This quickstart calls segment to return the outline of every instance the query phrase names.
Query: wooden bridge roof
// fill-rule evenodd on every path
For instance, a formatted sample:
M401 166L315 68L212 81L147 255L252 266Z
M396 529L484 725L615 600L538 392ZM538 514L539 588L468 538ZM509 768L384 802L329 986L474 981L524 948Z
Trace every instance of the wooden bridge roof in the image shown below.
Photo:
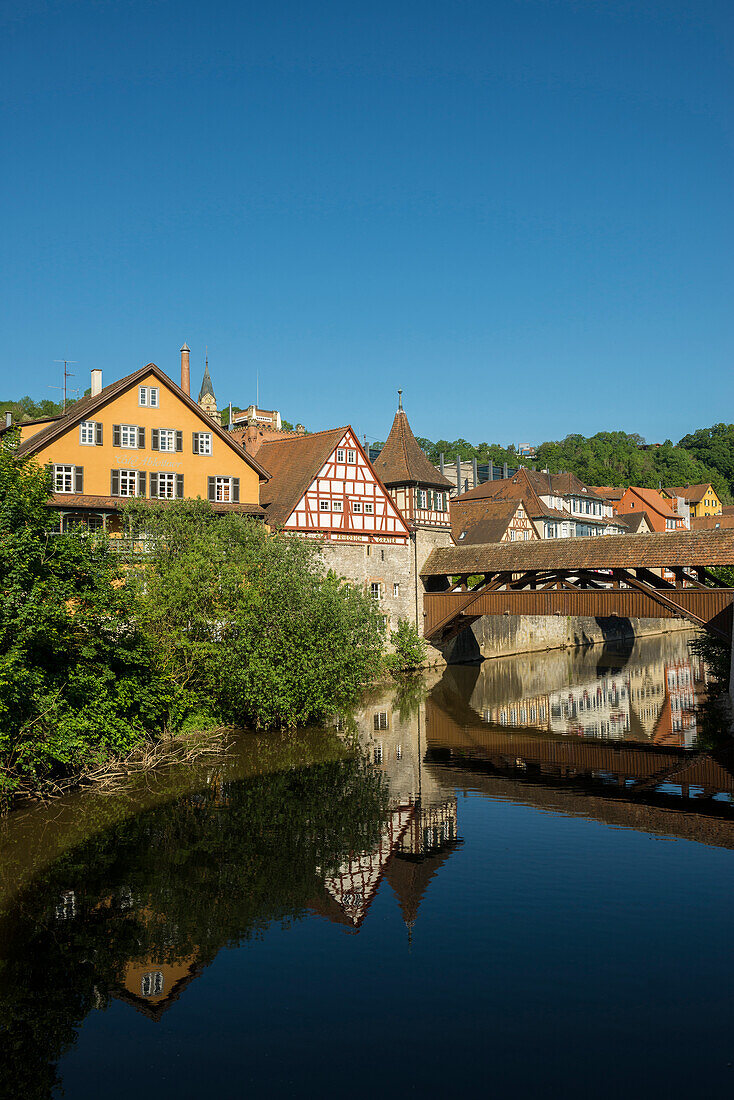
M678 566L714 567L734 564L734 531L721 529L635 535L596 536L535 541L479 544L434 549L421 570L421 576L452 576L504 571L517 572L548 570L666 568Z

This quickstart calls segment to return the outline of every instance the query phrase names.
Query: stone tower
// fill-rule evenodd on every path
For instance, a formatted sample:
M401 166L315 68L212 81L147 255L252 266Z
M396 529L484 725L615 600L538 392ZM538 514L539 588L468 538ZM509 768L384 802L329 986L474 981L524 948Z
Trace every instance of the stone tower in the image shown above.
M205 370L201 387L198 399L198 403L202 410L219 423L221 423L221 414L217 408L217 404L209 371L208 364L208 354L205 363Z

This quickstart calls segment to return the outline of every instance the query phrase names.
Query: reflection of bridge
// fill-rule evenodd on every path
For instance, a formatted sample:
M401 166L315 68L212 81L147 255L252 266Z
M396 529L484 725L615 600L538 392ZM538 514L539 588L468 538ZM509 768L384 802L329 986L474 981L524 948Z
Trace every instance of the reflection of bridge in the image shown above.
M731 531L715 530L634 536L611 536L449 547L434 550L423 567L425 635L435 643L444 642L483 615L547 615L636 618L641 617L684 618L726 640L731 638L734 589L725 587L709 570L717 566L734 566L734 535Z
M734 752L699 752L632 742L604 742L567 737L562 738L487 724L471 708L458 706L455 700L439 702L433 697L426 703L427 759L433 767L450 768L458 786L468 785L481 790L491 778L494 798L502 795L508 780L563 792L564 812L607 819L608 814L596 808L609 801L628 804L611 814L616 824L681 836L734 848L734 822L730 816L734 797ZM685 808L695 816L681 815L681 795L686 798ZM719 820L704 824L698 820L700 814ZM653 828L645 822L648 810L655 820ZM660 811L674 807L679 812L660 815ZM457 772L470 778L460 782ZM536 801L526 793L523 800Z

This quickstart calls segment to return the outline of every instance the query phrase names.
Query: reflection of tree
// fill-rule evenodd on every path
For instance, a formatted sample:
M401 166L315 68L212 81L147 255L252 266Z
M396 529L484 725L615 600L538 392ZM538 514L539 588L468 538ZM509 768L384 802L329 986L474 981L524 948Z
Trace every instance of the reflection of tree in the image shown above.
M75 1039L75 1030L92 1008L103 1006L118 988L126 965L132 960L174 961L193 956L205 966L224 945L236 944L262 932L270 922L299 919L314 893L316 870L333 871L351 850L369 850L378 844L387 806L386 784L359 757L293 769L238 782L214 784L187 797L118 824L67 853L25 890L12 913L0 914L0 934L6 953L0 968L0 1059L7 1096L32 1098L48 1096L56 1080L55 1061Z

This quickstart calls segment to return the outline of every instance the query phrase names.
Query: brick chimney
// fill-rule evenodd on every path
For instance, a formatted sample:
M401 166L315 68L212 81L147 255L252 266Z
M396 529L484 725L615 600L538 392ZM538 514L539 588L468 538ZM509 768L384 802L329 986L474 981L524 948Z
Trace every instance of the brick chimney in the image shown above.
M95 369L91 371L91 395L94 396L98 395L102 389L102 373L101 369Z
M181 389L188 395L190 395L190 367L189 362L190 350L185 342L181 349Z

